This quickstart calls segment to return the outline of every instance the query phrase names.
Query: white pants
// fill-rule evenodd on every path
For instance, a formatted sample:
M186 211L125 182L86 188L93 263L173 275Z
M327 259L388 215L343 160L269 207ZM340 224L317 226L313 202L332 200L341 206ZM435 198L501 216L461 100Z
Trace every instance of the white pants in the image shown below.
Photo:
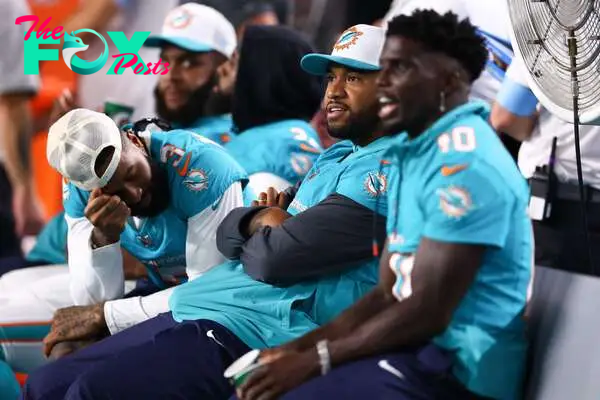
M12 368L15 372L28 373L47 362L42 350L42 340L49 331L53 315L56 310L74 305L70 295L69 286L69 268L65 265L58 266L47 266L19 269L5 274L0 277L0 360L4 359ZM135 281L126 281L126 293L135 288Z

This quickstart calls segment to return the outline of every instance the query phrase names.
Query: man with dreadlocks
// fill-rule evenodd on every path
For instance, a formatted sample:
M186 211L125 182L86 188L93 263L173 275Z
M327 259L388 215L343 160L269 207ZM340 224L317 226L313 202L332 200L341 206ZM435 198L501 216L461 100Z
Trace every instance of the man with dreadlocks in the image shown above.
M380 283L374 290L332 322L284 346L262 352L260 367L237 389L242 400L286 399L469 399L474 398L517 399L523 375L526 349L524 313L531 276L532 240L531 226L526 213L528 190L514 163L487 122L488 110L483 103L467 103L471 83L479 76L486 62L486 50L473 25L451 13L443 15L427 10L396 18L390 23L381 59L382 70L379 81L381 107L379 115L386 132L407 132L398 138L386 155L391 167L401 171L400 182L389 182L401 192L390 192L386 250L380 262ZM325 375L302 384L317 375Z

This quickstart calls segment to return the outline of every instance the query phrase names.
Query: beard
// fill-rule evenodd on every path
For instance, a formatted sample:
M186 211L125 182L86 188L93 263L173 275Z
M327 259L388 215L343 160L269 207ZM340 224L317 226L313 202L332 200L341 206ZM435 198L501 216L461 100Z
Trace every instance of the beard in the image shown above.
M143 217L155 217L164 211L168 207L170 200L168 185L168 178L166 170L160 166L160 165L149 157L147 157L151 170L151 182L149 186L146 190L150 196L150 200L148 205L142 206L137 205L130 207L131 213L132 216Z
M205 110L207 116L214 115L218 115L227 114L231 113L233 96L232 94L225 94L218 92L213 91L206 101Z
M216 72L205 84L190 93L190 96L184 105L175 110L168 109L161 93L157 85L154 90L156 109L158 116L173 124L185 127L191 125L200 118L207 115L206 108L209 100L213 94L213 88L217 81Z
M348 140L359 143L361 138L369 137L373 133L379 128L380 121L378 116L379 104L375 104L362 112L361 113L351 114L346 124L342 126L334 127L327 123L327 129L330 136L337 139Z

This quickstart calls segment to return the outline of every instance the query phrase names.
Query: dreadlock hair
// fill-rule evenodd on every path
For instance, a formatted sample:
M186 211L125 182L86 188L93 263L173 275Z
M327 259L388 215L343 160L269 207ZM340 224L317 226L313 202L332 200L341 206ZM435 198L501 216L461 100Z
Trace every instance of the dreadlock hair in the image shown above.
M458 16L451 12L441 15L432 10L417 10L410 16L401 15L396 17L389 22L386 36L401 36L421 43L430 50L437 51L455 59L463 66L469 75L471 83L477 79L483 70L488 58L488 52L483 38L477 34L476 28L466 19L459 21Z

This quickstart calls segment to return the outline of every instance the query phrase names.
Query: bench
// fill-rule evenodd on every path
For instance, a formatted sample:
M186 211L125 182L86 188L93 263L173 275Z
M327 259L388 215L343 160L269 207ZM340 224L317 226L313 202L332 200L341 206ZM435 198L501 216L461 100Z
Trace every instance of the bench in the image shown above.
M600 278L596 278L543 267L536 267L534 283L534 290L529 309L531 346L530 357L530 372L526 389L525 400L600 400Z

